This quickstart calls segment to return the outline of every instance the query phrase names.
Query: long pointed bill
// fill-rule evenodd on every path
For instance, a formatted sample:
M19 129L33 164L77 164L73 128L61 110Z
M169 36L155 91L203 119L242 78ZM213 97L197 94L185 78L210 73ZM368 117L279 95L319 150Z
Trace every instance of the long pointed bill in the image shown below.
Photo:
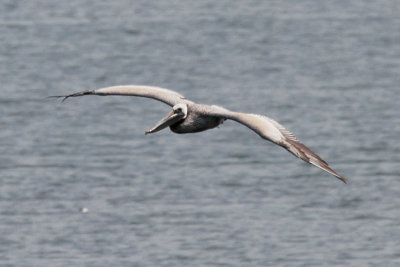
M149 134L157 132L183 119L183 115L181 114L176 114L173 110L170 112L153 127L149 130L145 132L146 135Z

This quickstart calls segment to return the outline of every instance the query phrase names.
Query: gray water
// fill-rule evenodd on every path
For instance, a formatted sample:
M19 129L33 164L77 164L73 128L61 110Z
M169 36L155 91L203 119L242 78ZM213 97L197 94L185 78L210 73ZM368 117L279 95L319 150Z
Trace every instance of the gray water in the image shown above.
M170 1L26 1L2 0L0 7L0 266L400 266L400 1L394 1ZM63 103L47 96L103 87L118 84L147 84L170 88L197 102L221 105L233 110L263 114L276 119L295 133L297 137L327 160L334 169L351 181L346 185L330 175L294 157L285 150L266 141L239 124L227 121L220 128L193 135L176 135L167 130L148 136L143 134L171 108L158 101L129 97L86 97L70 99Z

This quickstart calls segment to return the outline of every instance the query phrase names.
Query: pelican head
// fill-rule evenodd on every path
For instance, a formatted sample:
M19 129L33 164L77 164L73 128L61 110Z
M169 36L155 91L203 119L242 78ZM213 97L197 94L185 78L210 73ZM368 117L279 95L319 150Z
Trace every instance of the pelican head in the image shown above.
M183 103L179 103L179 104L174 105L171 111L153 127L149 130L145 132L146 136L148 134L157 132L165 128L183 120L187 118L188 109L187 105Z

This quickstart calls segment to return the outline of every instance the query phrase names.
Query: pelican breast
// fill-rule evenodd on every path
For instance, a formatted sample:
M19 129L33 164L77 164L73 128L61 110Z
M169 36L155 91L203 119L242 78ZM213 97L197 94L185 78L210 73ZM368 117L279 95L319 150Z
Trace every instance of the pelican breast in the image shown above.
M202 112L198 110L192 106L193 107L189 107L187 117L182 121L176 123L170 126L171 131L175 133L181 134L186 133L194 133L203 131L214 128L221 124L225 119L220 117L215 116L211 116Z

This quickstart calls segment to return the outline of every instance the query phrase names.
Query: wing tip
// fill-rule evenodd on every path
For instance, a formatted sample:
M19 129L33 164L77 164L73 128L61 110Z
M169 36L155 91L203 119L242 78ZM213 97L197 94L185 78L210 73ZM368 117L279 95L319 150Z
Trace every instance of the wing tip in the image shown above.
M91 95L95 94L95 90L87 90L89 91L84 91L71 94L67 95L63 95L51 96L47 97L50 98L62 98L61 102L63 102L67 99L71 97L76 97L86 95Z
M338 175L340 176L336 176L337 178L343 182L343 183L348 184L348 179L345 178L345 177Z
M282 144L284 148L285 148L294 155L299 158L310 164L311 164L327 172L334 176L346 184L348 183L348 180L344 177L339 174L329 167L328 163L313 151L305 145L298 141L287 139L286 140L286 144L284 143Z
M316 162L308 162L317 167L318 167L323 170L333 175L344 183L346 184L348 183L348 179L337 173L337 172L330 168L328 164L321 164L320 162L314 163Z

